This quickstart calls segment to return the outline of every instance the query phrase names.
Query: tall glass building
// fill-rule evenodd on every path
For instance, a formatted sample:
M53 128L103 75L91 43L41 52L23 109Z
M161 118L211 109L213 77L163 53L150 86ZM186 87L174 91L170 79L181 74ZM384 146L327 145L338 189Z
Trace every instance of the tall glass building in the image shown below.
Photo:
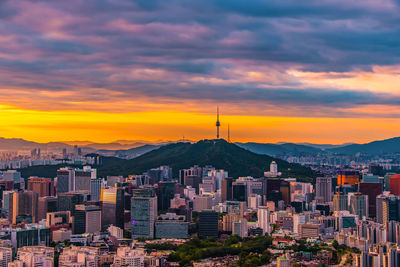
M100 197L102 212L102 228L105 229L112 225L116 226L124 230L124 191L122 188L112 187L107 188L102 188L101 191L101 199Z
M153 188L149 187L150 188L137 189L133 191L133 196L131 200L131 220L132 238L138 238L142 237L145 238L154 238L154 233L155 223L157 216L157 197L155 193Z

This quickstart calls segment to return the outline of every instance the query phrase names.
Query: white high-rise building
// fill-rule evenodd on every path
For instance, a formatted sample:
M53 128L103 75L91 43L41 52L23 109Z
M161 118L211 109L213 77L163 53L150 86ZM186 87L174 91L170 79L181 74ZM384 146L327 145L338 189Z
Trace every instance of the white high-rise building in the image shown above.
M259 205L257 214L258 216L258 223L259 227L263 229L263 234L268 233L269 235L271 231L270 220L270 213L268 207L264 206L260 206Z
M273 173L278 173L278 166L276 162L274 161L272 161L270 165L270 172Z
M268 172L264 172L264 176L267 177L276 177L281 176L281 172L278 172L278 166L276 162L274 161L273 160L270 164L270 171Z

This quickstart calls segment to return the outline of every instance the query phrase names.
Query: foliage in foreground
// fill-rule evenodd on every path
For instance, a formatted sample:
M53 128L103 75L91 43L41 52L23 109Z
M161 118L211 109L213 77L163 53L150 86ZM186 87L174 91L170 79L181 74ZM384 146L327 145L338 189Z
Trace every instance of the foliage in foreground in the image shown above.
M195 238L178 247L175 252L170 255L168 259L170 261L178 262L182 266L190 266L191 262L209 258L222 257L230 255L239 255L239 266L258 266L269 263L270 259L270 253L266 250L272 245L272 238L269 236L259 236L251 238L245 238L243 239L237 236L230 236L224 243L213 239L201 239Z

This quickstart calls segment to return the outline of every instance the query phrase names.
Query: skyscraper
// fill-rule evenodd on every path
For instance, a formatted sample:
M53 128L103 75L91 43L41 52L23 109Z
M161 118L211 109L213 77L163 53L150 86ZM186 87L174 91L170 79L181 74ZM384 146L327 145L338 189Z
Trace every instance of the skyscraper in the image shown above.
M93 201L98 201L100 200L101 190L102 186L103 188L103 179L99 178L95 178L90 180L90 200Z
M389 178L389 187L391 194L396 195L396 196L400 195L400 175L398 174L396 174Z
M104 229L108 228L111 224L112 225L116 226L124 230L124 191L122 188L112 187L107 188L102 188L101 191L101 200L100 198L101 203L102 213L102 225Z
M75 210L74 222L73 226L74 234L91 233L100 232L101 230L101 212L100 207L92 205L87 206L83 205L76 205Z
M91 179L95 179L97 174L96 169L93 169L89 166L84 166L83 169L74 169L69 167L61 168L57 171L57 193L60 193L76 191L86 191L90 192L91 188Z
M184 185L187 186L191 186L191 187L196 189L196 194L199 194L199 186L202 182L202 177L198 176L189 175L185 177Z
M12 205L10 202L10 208L9 217L13 224L17 224L21 222L27 222L34 223L38 221L38 193L31 191L18 191L12 193Z
M232 196L233 200L238 201L244 202L247 201L247 196L248 198L247 191L247 185L245 182L239 181L235 181L232 185Z
M228 177L222 179L221 188L221 201L224 202L228 200L232 200L232 186L234 179L230 177Z
M204 237L218 237L218 213L214 211L210 210L204 210L199 213L199 236Z
M377 196L376 201L376 216L377 222L385 225L388 222L393 220L395 221L399 221L400 219L399 209L400 205L400 199L399 197L392 194L388 194L388 192L384 192L383 194Z
M167 211L170 206L170 202L172 198L173 200L175 193L175 182L168 182L164 181L158 183L157 193L158 205L158 210Z
M194 176L203 177L203 168L196 165L192 167L191 167L188 169L183 169L179 170L179 183L183 185L185 184L185 180L187 176Z
M369 216L374 217L376 216L376 199L378 195L382 194L382 183L371 183L363 182L359 184L359 190L362 194L367 195L368 195L369 207Z
M290 204L291 197L290 192L290 183L287 181L281 181L280 186L280 191L282 196L282 200L284 200L285 204L286 205Z
M348 210L348 195L341 192L337 192L333 197L333 210L335 211L339 211Z
M368 201L368 196L362 194L358 192L351 195L350 196L350 213L353 214L358 215L359 219L362 219L364 216L367 217L369 216Z
M87 200L84 194L74 192L71 192L67 193L62 193L58 195L58 202L57 207L58 205L58 211L69 211L71 212L71 216L74 216L75 208L76 205L83 204L83 202Z
M153 184L157 183L161 181L171 181L173 177L172 174L172 168L168 166L161 166L157 168L153 168L147 171L146 173L149 178L150 183Z
M31 191L38 193L39 197L50 196L54 196L55 194L54 184L51 178L30 177L28 180L28 190Z
M263 229L263 235L267 234L266 233L270 234L271 230L270 225L270 213L268 207L264 206L259 206L258 211L257 209L258 225L259 228Z
M228 172L223 170L224 169L219 169L221 170L214 170L208 171L207 176L204 177L215 177L216 185L216 190L221 189L222 183L222 179L228 177Z
M74 186L73 191L86 191L90 192L91 188L91 179L95 179L96 177L96 169L93 169L89 166L84 166L83 169L75 169L74 178Z
M131 220L132 238L138 238L142 237L147 238L154 238L154 231L155 223L157 216L157 197L155 193L153 188L144 188L140 189L133 190L133 196L131 199Z
M57 170L57 194L73 191L74 171L74 169L69 167L64 167L66 168L61 168Z
M330 202L332 199L332 178L330 177L317 177L316 180L316 199L317 203L323 203Z
M58 202L57 197L50 196L46 196L44 197L39 197L38 200L38 221L43 220L41 219L46 219L46 214L49 212L53 212L57 211L57 204Z

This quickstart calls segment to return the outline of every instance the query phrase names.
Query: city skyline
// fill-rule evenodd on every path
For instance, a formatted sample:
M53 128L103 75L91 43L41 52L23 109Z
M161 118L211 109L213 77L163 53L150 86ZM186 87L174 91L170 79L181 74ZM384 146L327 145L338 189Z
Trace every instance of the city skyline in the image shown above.
M324 2L316 1L266 1L256 0L250 6L238 1L210 1L197 3L150 1L89 2L73 1L69 4L58 2L3 1L0 5L0 110L2 136L45 142L54 141L88 140L96 142L108 142L120 139L176 140L183 136L195 140L214 137L214 112L217 105L221 110L221 136L227 136L227 124L231 126L232 141L342 143L353 142L360 143L397 136L400 129L399 94L396 86L399 82L398 25L399 2L393 1L354 1L350 3L340 0Z
M174 0L71 0L67 1L31 0L1 0L0 6L0 266L13 267L108 267L216 266L255 267L333 266L400 267L400 67L400 0L251 0L218 0L196 1Z

